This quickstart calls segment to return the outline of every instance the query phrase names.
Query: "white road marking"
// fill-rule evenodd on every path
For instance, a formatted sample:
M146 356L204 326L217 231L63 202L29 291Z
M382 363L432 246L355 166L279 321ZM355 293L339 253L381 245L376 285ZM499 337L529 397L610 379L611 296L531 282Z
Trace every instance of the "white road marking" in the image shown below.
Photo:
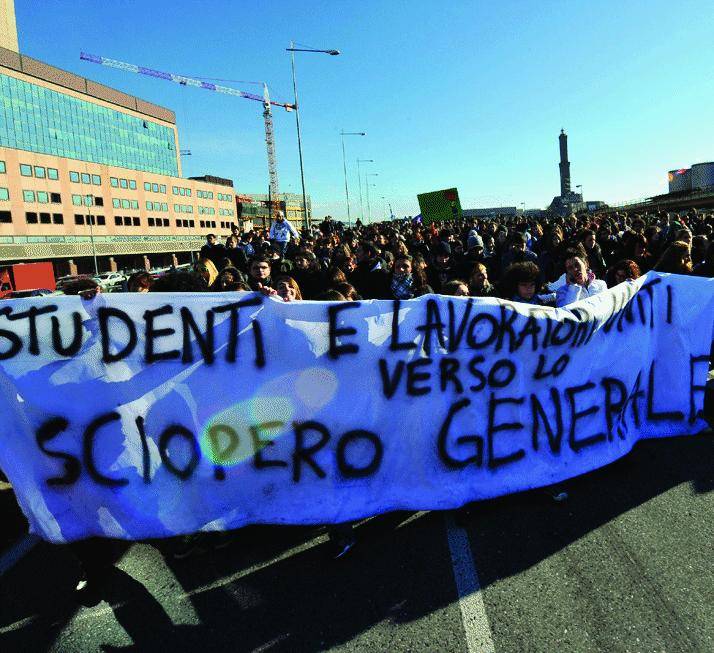
M459 605L466 637L467 653L496 653L491 630L483 599L479 580L467 534L464 529L458 526L455 522L452 515L448 514L445 517L447 536L455 582L459 598Z
M0 578L23 558L40 540L37 535L26 534L20 538L8 549L0 556Z

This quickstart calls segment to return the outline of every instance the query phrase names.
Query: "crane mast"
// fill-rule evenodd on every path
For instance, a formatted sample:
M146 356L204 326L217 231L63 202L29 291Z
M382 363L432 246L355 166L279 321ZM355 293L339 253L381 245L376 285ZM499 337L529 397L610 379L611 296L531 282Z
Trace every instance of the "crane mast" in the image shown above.
M142 74L152 77L174 82L184 86L191 86L256 101L262 102L264 108L263 113L269 177L270 203L270 216L272 220L275 210L280 206L279 197L279 186L277 168L277 161L272 114L272 106L282 107L287 111L291 111L296 107L292 104L276 102L270 100L267 84L263 83L263 92L262 96L202 80L165 72L112 59L82 52L79 59L133 73Z

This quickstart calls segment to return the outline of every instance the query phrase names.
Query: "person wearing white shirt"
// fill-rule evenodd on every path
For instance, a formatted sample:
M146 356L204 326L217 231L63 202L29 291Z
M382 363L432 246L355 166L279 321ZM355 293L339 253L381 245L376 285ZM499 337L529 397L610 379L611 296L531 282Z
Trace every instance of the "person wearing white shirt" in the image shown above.
M284 214L279 210L276 214L276 218L270 228L269 237L274 247L278 249L282 257L284 256L291 237L296 240L299 239L298 233L289 221L285 220Z
M556 289L556 306L561 307L597 294L607 289L605 281L597 279L592 271L588 270L586 265L582 258L578 256L574 256L567 259L565 263L566 272L565 275L565 283Z

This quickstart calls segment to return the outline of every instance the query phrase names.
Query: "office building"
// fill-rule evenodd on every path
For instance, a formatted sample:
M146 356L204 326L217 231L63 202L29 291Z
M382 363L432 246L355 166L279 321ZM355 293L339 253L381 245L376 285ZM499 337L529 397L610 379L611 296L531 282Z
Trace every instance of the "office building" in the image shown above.
M0 23L0 151L0 262L31 260L52 260L57 274L94 271L94 253L102 270L156 266L191 260L189 254L200 247L209 231L226 236L237 219L237 205L232 180L209 176L187 179L182 177L178 132L174 112L18 53L11 0L0 0L4 23Z

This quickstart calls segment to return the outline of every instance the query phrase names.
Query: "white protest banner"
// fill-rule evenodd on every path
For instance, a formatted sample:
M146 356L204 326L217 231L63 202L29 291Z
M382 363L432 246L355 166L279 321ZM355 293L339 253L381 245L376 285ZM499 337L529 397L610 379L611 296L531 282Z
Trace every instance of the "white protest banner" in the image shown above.
M401 302L285 303L253 293L153 294L98 295L94 300L62 297L10 301L0 307L0 466L10 479L33 532L54 543L96 535L136 539L239 527L248 524L313 524L352 520L396 509L451 509L468 502L550 484L596 469L626 454L642 438L694 434L707 426L701 416L714 322L714 280L652 273L560 310L501 301L432 296Z

